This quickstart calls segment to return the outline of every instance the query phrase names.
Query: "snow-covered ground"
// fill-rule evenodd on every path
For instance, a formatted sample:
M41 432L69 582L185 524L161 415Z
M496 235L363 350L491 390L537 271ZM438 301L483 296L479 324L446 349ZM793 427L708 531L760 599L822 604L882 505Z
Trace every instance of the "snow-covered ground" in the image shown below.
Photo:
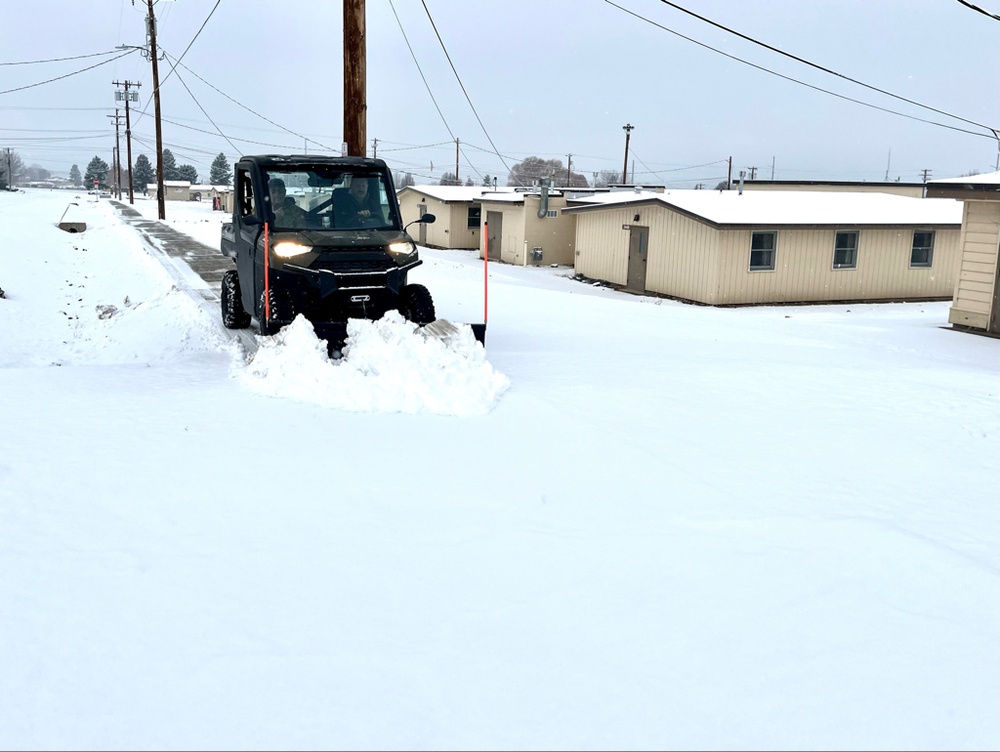
M42 749L403 748L984 749L1000 747L1000 513L1000 341L950 331L947 303L715 309L623 294L571 281L568 270L491 265L488 347L427 341L393 320L359 326L348 358L331 364L305 325L263 344L249 364L212 307L172 287L171 276L104 200L58 192L0 194L0 391L5 422L0 452L0 747ZM441 317L460 322L482 319L482 266L470 253L428 250L412 278L429 285ZM167 203L168 223L214 245L223 216L206 205ZM53 226L73 199L90 229L66 235ZM155 219L155 203L137 199L136 208Z

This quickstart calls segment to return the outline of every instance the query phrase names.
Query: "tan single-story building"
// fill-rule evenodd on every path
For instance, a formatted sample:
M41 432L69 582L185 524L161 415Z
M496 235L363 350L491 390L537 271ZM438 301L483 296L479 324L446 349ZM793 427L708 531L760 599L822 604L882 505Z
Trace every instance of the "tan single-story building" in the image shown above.
M956 327L1000 336L1000 259L1000 172L979 175L930 181L927 185L927 196L933 198L946 198L962 200L964 206L960 242L960 265L958 279L948 320Z
M563 215L560 210L567 206L567 197L561 191L535 190L531 192L485 192L478 201L481 206L484 226L488 225L487 236L490 260L520 265L562 265L573 266L576 218L572 215Z
M575 200L561 212L577 216L575 272L637 292L649 292L709 305L734 305L805 302L917 300L951 298L958 276L962 205L951 199L925 199L880 193L682 190L663 193L613 193Z
M187 201L191 200L191 183L188 181L183 181L163 180L164 200L174 200ZM152 198L156 198L157 186L155 183L151 183L149 187Z
M404 225L414 221L427 212L436 216L435 223L427 225L414 225L411 233L418 244L440 248L475 250L481 248L481 206L475 201L493 188L482 186L458 186L420 185L404 187L397 192Z

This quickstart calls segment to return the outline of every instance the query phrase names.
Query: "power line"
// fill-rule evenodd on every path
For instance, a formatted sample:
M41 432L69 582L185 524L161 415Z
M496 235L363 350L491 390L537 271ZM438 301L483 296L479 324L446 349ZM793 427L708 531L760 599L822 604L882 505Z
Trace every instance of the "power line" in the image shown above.
M195 35L189 43L180 57L176 59L173 66L164 79L160 82L160 86L168 80L174 73L178 64L179 64L204 29L210 19L220 4L221 0L216 0L216 3Z
M421 0L423 7L443 51L468 103L474 114L484 134L494 150L494 152L508 170L508 175L512 172L497 149L483 123L455 67L428 8L425 0ZM480 174L480 178L484 177Z
M7 94L32 88L50 83L70 77L104 65L113 62L133 53L135 50L129 50L123 54L82 69L51 79L33 84L2 91L0 91L0 95Z
M31 61L9 62L0 62L0 66L6 66L27 65L75 60L105 55L114 54L117 50L102 52L76 56Z
M899 100L988 130L993 130L989 126L970 120L895 94L880 88L865 83L765 43L698 14L679 5L669 0L659 0L663 4L667 5L713 26L759 46L829 74Z
M430 97L449 134L454 143L455 137L433 93L418 61L397 13L394 5L393 0L389 0L389 3L408 49L427 90Z
M748 61L693 39L616 4L610 0L603 0L608 4L638 19L693 43L731 59L767 73L823 93L873 109L944 128L980 137L993 139L998 138L997 132L987 126L979 126L991 130L991 134L980 133L910 115L852 98L799 80Z
M309 143L315 144L325 150L336 153L340 151L315 140L307 137L283 126L253 110L214 86L188 67L178 60L177 64L182 68L193 75L208 86L231 102L245 110L285 132L300 138Z
M966 0L956 0L961 4L971 9L996 20L1000 21L1000 16L989 12L971 3Z
M233 149L234 151L239 152L239 150L212 119L205 110L184 81L180 74L177 74L179 80L200 110L216 129L221 137L222 136ZM175 72L177 63L179 63L181 59L178 59L171 71L171 73Z

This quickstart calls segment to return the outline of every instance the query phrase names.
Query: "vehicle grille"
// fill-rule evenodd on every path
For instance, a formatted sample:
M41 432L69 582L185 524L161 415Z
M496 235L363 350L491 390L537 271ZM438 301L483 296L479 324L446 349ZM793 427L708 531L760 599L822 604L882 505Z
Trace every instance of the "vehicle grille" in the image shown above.
M367 273L386 271L396 266L390 259L382 258L363 260L345 260L319 257L310 265L314 269L328 270L338 273L356 272Z

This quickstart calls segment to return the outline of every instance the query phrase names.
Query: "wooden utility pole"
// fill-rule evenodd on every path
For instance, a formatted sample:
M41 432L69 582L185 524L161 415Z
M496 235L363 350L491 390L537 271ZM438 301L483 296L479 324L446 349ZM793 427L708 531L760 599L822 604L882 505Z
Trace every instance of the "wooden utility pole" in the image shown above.
M366 50L365 27L365 0L343 0L343 22L344 44L343 84L344 100L343 104L344 142L347 148L347 156L366 156L366 116L367 112L366 93Z
M158 218L165 221L165 201L163 181L163 156L160 100L159 87L155 16L153 8L153 0L147 0L148 6L147 28L149 40L149 52L152 66L155 132L156 137L157 189Z
M572 153L567 155L568 158L566 174L566 178L565 187L569 187L571 179Z
M130 86L139 87L141 83L125 80L124 82L112 81L113 85L124 87L123 97L125 105L126 131L127 155L127 164L129 195L129 203L134 205L134 193L132 161L130 117L130 101L138 101L138 93L129 91Z
M627 184L628 161L628 157L630 133L634 128L631 124L627 124L622 128L626 131L625 154L622 177L622 184Z
M109 118L114 118L115 122L116 135L115 148L115 161L116 188L118 200L121 200L121 175L120 144L119 125L121 116L116 108L114 115L108 115Z

